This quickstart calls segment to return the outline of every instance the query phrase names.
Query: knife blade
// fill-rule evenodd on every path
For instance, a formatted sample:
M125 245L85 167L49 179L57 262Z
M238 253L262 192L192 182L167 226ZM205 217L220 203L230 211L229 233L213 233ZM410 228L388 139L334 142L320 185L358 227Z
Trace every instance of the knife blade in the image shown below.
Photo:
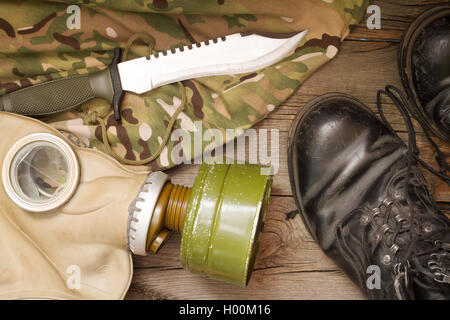
M167 84L189 79L220 75L249 73L262 69L279 61L295 48L304 38L308 30L292 34L281 34L277 36L253 33L239 33L186 46L123 62L120 62L120 48L115 48L114 57L109 67L99 72L53 80L43 83L20 89L0 97L0 111L12 112L32 116L41 116L69 110L93 98L102 98L107 100L112 104L116 120L120 122L120 106L125 90L140 94Z

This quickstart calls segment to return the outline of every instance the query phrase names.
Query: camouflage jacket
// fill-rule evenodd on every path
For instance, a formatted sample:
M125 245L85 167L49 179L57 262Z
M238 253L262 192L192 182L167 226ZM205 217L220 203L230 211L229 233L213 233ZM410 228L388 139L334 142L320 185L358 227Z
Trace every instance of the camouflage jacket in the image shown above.
M39 1L0 1L0 95L20 88L70 75L97 72L110 64L114 47L130 48L129 59L148 54L150 41L136 41L132 44L127 41L138 32L154 37L154 49L158 51L239 32L252 31L275 33L288 33L309 29L307 36L290 55L275 65L250 74L209 77L185 81L182 85L186 95L186 107L176 118L174 129L182 129L190 135L199 129L216 128L222 131L229 129L246 129L263 119L286 99L317 69L335 56L351 25L360 22L369 0L204 0L200 1L166 0L129 0ZM183 99L179 84L164 86L141 95L127 93L122 103L122 123L115 122L112 110L106 101L99 99L92 100L70 111L43 119L54 127L75 137L79 144L106 151L104 133L114 153L128 160L146 159L158 149L170 120ZM169 155L177 148L187 160L196 156L210 143L206 141L201 149L197 150L191 145L177 146L181 141L169 141L156 159L146 165L153 170L169 168L175 164ZM105 126L103 131L97 118L101 113Z

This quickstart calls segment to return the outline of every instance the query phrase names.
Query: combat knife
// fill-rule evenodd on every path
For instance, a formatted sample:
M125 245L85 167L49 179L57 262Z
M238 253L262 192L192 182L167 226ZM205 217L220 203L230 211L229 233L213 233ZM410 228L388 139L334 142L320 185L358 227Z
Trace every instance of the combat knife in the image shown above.
M278 62L294 49L305 36L308 30L293 34L270 35L251 33L239 33L182 47L127 61L120 63L120 48L115 49L113 61L108 68L95 73L79 75L54 80L20 89L0 97L0 111L4 111L33 116L47 115L71 109L93 98L102 98L107 100L112 104L116 120L120 122L120 106L125 90L140 94L167 84L190 79L210 76L247 73L259 70Z

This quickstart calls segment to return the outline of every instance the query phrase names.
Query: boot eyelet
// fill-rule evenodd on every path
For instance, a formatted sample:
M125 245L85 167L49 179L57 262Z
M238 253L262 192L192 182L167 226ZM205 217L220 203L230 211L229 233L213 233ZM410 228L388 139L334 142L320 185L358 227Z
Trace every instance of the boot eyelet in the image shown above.
M381 214L381 212L380 208L377 207L377 208L372 209L372 216L373 218Z
M399 246L398 245L394 243L390 248L390 249L393 255L394 253L394 256L399 249Z
M382 259L383 264L387 265L391 264L392 260L391 256L387 254L388 255L385 255Z
M381 226L380 229L380 233L384 234L390 230L390 228L388 224L385 224Z
M400 223L407 220L402 214L399 214L395 215L394 219L395 219L397 223Z
M440 267L440 263L439 262L435 260L432 260L428 262L428 268L432 271L434 271Z

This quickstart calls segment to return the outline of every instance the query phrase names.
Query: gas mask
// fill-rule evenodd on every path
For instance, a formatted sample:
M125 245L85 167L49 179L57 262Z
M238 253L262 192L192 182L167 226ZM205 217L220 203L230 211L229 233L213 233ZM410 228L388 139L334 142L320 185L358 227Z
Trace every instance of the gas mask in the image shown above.
M96 150L75 146L58 131L35 119L1 112L0 124L5 133L0 142L0 167L2 171L0 196L0 299L42 298L47 299L119 299L124 297L130 284L133 271L131 254L145 255L157 252L172 230L182 232L181 263L188 270L245 286L250 276L268 204L272 178L261 174L259 167L254 165L202 165L192 188L172 184L166 174L161 172L152 173L131 171L112 158Z

